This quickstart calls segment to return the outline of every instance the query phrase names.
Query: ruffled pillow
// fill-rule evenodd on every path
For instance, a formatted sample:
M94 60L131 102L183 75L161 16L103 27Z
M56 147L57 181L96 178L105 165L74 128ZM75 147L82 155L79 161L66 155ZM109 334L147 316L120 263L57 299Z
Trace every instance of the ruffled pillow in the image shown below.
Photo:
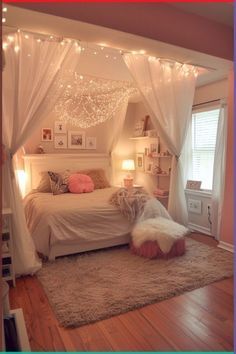
M92 180L89 176L82 174L77 173L70 175L70 176L68 180L68 187L70 192L73 193L85 193L92 192L94 189L94 184Z
M57 195L69 192L68 185L68 180L70 175L69 171L66 171L62 173L57 173L50 171L48 171L48 174L50 178L51 190L53 194L53 195Z

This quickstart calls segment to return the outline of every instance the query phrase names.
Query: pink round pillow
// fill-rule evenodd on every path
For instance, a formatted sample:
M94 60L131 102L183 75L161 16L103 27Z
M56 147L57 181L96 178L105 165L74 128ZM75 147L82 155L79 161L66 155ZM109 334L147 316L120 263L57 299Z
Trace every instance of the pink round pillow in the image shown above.
M94 189L94 184L92 180L89 176L82 174L77 173L70 175L70 176L68 180L68 187L70 192L73 193L83 193L92 192Z

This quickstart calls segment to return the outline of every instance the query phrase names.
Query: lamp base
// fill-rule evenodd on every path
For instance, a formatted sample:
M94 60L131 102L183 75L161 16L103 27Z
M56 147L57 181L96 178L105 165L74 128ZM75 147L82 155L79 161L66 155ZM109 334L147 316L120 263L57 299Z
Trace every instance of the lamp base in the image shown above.
M127 188L132 188L133 186L133 178L124 178L124 187Z

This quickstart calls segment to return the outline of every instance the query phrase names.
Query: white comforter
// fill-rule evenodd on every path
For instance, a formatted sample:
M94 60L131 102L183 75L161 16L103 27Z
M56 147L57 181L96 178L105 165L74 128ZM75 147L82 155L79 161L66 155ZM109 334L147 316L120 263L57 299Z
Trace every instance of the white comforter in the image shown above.
M119 188L113 187L97 190L91 193L77 194L67 193L55 196L50 193L31 193L24 199L26 220L37 250L39 252L48 257L52 245L59 243L77 243L81 241L93 241L106 240L110 238L119 237L131 232L133 224L124 217L116 207L112 206L109 202L110 197Z

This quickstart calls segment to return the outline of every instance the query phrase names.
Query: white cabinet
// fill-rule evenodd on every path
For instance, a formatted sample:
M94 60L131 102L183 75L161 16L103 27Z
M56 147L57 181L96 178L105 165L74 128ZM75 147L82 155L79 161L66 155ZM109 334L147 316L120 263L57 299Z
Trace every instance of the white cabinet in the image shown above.
M15 276L14 263L13 250L12 229L12 212L10 208L5 208L3 209L2 210L2 275L3 279L7 281L12 283L14 287L15 285Z

